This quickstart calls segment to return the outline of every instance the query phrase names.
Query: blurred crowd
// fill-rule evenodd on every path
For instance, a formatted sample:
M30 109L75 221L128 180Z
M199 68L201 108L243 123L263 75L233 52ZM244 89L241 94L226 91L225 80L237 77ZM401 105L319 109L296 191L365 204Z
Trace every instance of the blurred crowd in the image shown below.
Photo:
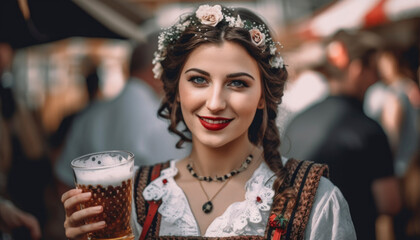
M330 171L330 180L339 187L349 204L358 239L418 239L420 227L419 222L419 188L412 185L418 183L418 178L419 127L419 107L420 99L419 82L419 40L408 46L399 46L389 42L375 31L359 30L357 31L339 31L332 36L323 40L320 47L324 50L317 60L300 68L295 68L296 72L288 84L283 103L280 107L280 117L277 122L282 133L281 151L284 156L324 163L328 164Z
M340 189L349 204L358 239L406 239L420 239L420 87L420 23L415 38L403 44L390 40L379 31L368 29L338 32L327 38L319 40L308 48L304 42L299 51L285 52L285 59L291 74L279 112L278 126L282 135L281 153L285 156L326 163L330 166L330 178ZM175 149L176 137L168 133L166 122L156 116L162 94L161 85L153 79L152 66L153 51L157 46L157 34L151 34L144 43L133 45L125 61L126 71L122 88L110 98L104 93L103 78L100 69L105 57L92 56L88 54L78 61L84 81L79 87L80 98L76 101L79 107L68 110L55 127L46 126L43 116L43 107L31 108L18 92L18 81L13 67L17 50L6 43L0 43L0 225L0 239L64 239L64 211L60 202L61 193L74 186L70 164L71 159L91 152L115 149L134 151L137 165L164 161L174 157L182 157L187 149ZM298 61L313 54L313 48L317 48L317 57L303 64Z

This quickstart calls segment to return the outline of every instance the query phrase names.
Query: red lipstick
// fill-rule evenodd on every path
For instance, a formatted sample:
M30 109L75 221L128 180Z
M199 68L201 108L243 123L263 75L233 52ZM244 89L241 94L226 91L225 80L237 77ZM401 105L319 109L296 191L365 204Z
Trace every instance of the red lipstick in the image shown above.
M233 119L224 118L220 117L204 117L198 116L201 124L208 130L215 131L217 131L223 129L228 126Z

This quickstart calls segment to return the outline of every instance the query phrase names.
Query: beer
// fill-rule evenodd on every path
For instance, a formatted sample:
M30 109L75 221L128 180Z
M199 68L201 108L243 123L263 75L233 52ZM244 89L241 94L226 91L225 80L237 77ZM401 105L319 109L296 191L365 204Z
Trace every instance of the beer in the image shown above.
M119 237L123 237L128 235L132 232L130 223L132 191L132 180L127 178L127 181L123 181L120 185L116 186L109 185L106 187L99 185L94 186L77 184L77 188L81 189L85 192L92 191L92 199L86 203L82 204L81 208L85 208L93 206L102 205L104 210L101 214L90 218L86 221L86 224L97 222L104 220L107 224L107 228L91 233L90 234L91 239L119 239Z
M101 221L105 221L107 225L106 228L88 234L89 239L117 240L122 239L134 239L132 232L131 219L133 184L133 165L134 159L129 155L114 151L112 152L103 152L86 155L72 161L72 165L74 170L75 175L76 187L80 189L84 192L91 192L92 196L90 200L80 205L81 209L99 205L103 206L103 211L102 213L86 219L85 222L87 224Z

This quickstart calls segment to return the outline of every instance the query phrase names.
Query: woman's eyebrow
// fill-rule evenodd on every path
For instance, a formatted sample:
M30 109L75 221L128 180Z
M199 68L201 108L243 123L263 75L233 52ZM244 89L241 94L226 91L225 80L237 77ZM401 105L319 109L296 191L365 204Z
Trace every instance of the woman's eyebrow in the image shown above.
M234 78L244 76L246 76L252 79L253 80L255 80L255 78L249 74L245 72L237 72L239 73L235 73L229 74L225 77L230 78ZM206 76L210 76L211 75L207 72L203 70L195 68L192 68L185 71L185 73L187 73L193 71L197 72Z
M200 69L194 68L192 68L185 71L185 73L187 73L191 71L193 71L197 72L206 76L210 76L211 75L207 72Z
M228 74L227 77L228 78L234 78L242 76L246 76L252 79L253 80L255 80L255 78L249 74L244 72L239 72L237 73Z

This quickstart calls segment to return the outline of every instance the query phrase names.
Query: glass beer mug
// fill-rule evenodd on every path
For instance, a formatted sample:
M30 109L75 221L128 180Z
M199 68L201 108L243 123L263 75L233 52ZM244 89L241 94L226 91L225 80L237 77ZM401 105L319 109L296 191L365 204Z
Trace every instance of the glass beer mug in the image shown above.
M85 224L102 221L106 222L106 228L94 232L88 233L88 239L94 240L111 240L134 239L131 216L133 189L134 161L134 154L124 151L104 151L85 155L72 160L71 165L73 169L75 182L76 187L84 192L91 192L92 196L90 200L80 205L81 209L93 206L103 205L103 212L92 217L87 218Z

